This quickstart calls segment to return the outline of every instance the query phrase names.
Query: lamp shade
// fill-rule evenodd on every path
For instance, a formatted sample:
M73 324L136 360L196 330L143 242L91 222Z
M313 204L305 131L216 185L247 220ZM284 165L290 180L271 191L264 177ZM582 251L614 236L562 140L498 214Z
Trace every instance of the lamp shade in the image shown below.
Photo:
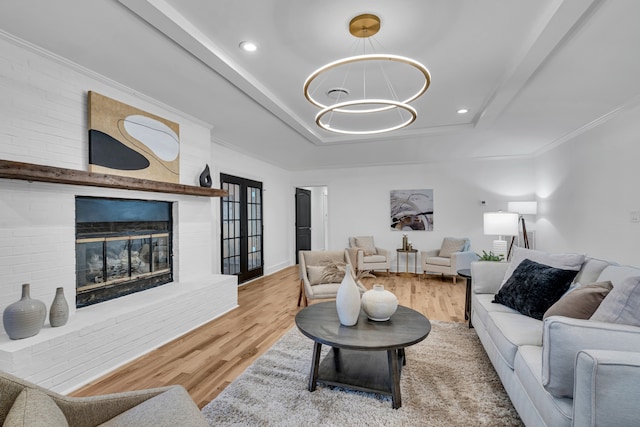
M508 202L508 212L514 212L518 213L522 215L537 215L537 201L514 201L512 202Z
M519 232L518 227L518 221L519 217L518 213L512 212L484 212L484 234L487 235L510 236L518 235Z

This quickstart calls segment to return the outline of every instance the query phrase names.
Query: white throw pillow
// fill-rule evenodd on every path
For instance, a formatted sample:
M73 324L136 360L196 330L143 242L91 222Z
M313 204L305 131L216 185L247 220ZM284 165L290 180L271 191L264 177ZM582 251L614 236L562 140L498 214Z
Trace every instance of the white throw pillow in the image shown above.
M359 236L361 237L356 237L355 242L357 247L363 249L366 256L372 255L376 255L377 251L375 247L373 236Z
M520 263L526 259L542 264L561 269L579 271L582 265L585 261L585 254L569 253L561 253L553 254L542 251L518 247L514 245L510 264L505 273L501 286L502 287L511 276Z
M444 239L439 252L439 257L450 258L453 253L461 251L464 248L466 241L465 239L461 239L451 238L448 237Z
M324 271L324 267L322 266L307 266L307 277L311 286L313 286L322 283L321 281Z

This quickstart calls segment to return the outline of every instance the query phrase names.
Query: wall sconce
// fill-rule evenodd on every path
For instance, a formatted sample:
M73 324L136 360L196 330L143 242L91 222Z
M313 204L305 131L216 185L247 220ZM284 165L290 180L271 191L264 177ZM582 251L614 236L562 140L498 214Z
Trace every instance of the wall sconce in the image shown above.
M498 235L498 240L493 240L492 251L495 255L501 255L507 260L507 241L503 240L503 236L514 236L518 234L519 215L517 213L509 212L486 212L484 215L484 235Z

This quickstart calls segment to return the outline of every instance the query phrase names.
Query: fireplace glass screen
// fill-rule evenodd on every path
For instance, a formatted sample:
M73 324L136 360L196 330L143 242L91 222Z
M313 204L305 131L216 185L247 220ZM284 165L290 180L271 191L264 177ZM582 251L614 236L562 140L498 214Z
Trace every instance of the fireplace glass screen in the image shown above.
M172 281L170 203L112 199L76 198L76 288L77 292L76 305L80 307L104 301L166 283Z

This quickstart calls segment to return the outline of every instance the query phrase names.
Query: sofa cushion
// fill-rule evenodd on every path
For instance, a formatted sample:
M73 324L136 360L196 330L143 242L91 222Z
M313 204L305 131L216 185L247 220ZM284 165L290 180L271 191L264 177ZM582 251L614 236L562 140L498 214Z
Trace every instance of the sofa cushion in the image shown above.
M531 345L542 346L542 321L517 313L497 312L492 312L488 314L486 324L488 333L502 357L508 366L513 370L514 364L514 359L520 345Z
M26 387L17 397L8 413L3 426L14 427L54 427L63 426L68 427L69 425L63 413L51 397L38 389Z
M124 412L101 425L107 427L160 427L189 426L208 426L206 420L200 411L184 388L176 386L167 391L149 399L134 407Z
M365 263L385 263L387 258L383 255L370 255L368 256L364 256L363 259Z
M502 287L506 283L520 263L527 258L538 263L565 270L572 270L579 271L585 260L585 254L567 253L559 253L553 254L542 251L523 248L514 246L511 261L502 281Z
M525 315L541 320L544 314L567 290L578 270L564 270L525 259L520 263L511 276L496 295L494 301L515 309Z
M593 320L612 323L635 326L640 326L640 276L636 277L629 277L617 286L615 286L602 302L591 318Z
M355 238L355 242L357 247L363 249L365 256L373 255L377 255L377 251L375 247L373 236L360 236Z
M451 264L451 258L439 257L427 257L425 261L427 263L425 264L436 265L445 266L449 267Z
M582 319L589 319L594 313L611 290L613 286L610 281L605 281L583 286L577 288L561 298L545 312L543 319L553 315L563 316Z
M444 238L438 255L440 257L450 258L453 253L461 251L465 245L466 241L465 239L459 239L447 237L448 238Z
M517 311L501 304L497 304L492 302L494 298L494 294L475 294L473 297L473 305L472 310L481 321L486 326L488 314L494 312L499 312L514 313L519 314Z
M599 276L600 276L604 269L610 265L616 265L609 261L588 257L587 257L580 270L574 279L574 282L584 284L589 284L607 280L599 280Z
M315 285L312 287L313 293L313 298L316 299L335 298L338 289L341 283L323 283L321 284Z
M538 346L522 345L519 349L514 362L514 371L528 398L537 410L537 412L547 426L559 427L564 426L568 427L572 425L573 407L573 399L569 398L557 398L548 393L542 386L541 378L542 354L542 348Z

